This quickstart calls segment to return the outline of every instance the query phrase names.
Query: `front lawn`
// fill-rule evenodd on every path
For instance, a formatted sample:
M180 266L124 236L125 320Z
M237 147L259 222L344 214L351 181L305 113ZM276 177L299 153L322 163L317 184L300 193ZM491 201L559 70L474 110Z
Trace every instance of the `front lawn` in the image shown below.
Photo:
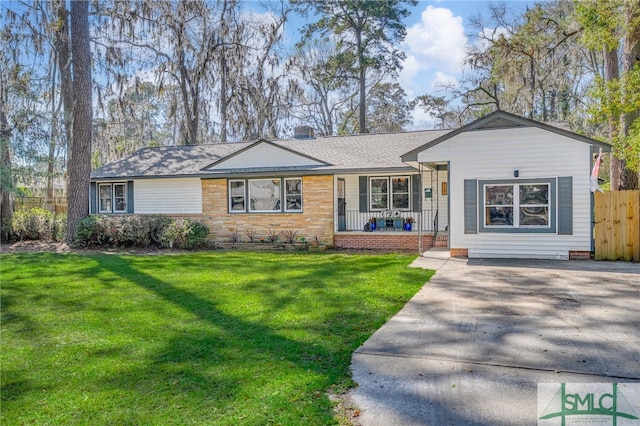
M432 272L406 267L415 256L212 252L180 255L139 256L100 254L87 255L43 253L1 255L1 424L148 425L303 425L335 424L327 389L342 391L350 385L349 366L352 352L405 304L430 277Z

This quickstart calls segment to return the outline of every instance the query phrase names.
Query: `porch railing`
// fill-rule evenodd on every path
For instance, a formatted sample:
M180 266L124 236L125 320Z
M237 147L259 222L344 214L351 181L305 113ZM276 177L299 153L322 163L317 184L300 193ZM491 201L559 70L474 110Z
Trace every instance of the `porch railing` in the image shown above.
M373 217L384 217L380 212L361 212L357 210L346 210L345 215L345 231L363 231L365 225ZM422 212L398 212L398 217L405 219L409 217L413 218L415 222L413 225L413 231L417 231L421 227L422 231L432 232L434 224L434 212L430 210L426 210Z

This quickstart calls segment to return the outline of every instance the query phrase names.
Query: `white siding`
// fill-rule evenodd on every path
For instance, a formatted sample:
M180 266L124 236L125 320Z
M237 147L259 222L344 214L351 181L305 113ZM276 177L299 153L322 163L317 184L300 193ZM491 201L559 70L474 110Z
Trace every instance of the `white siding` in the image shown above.
M450 161L451 226L449 230L450 248L469 248L469 257L517 257L566 259L570 250L591 250L590 231L591 214L589 180L591 162L589 145L579 141L537 128L519 128L515 129L485 130L462 133L432 148L419 153L418 160L422 162ZM519 170L519 179L550 178L573 176L573 235L500 233L490 233L464 234L464 211L463 196L465 179L514 179L514 170Z
M431 210L435 216L436 210L438 213L438 230L443 231L447 229L448 223L448 195L442 195L442 183L447 182L448 174L448 170L442 170L430 172L427 168L424 173L423 182L423 188L432 188L432 199L424 198L424 193L422 194L423 210Z
M359 175L345 175L341 176L338 176L345 179L345 192L346 210L359 210Z
M258 167L256 168L275 167L306 166L322 165L322 163L270 144L265 143L261 143L253 146L245 151L239 153L209 168L209 170Z
M134 181L134 207L135 213L142 214L202 214L202 187L200 178L165 178L163 179L144 179Z

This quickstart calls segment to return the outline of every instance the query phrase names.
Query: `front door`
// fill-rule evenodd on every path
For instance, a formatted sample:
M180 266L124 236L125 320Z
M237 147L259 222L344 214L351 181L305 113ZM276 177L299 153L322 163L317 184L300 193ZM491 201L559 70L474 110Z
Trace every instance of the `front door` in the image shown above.
M345 180L342 178L338 178L337 184L338 206L338 231L342 231L346 230L346 211L345 188Z

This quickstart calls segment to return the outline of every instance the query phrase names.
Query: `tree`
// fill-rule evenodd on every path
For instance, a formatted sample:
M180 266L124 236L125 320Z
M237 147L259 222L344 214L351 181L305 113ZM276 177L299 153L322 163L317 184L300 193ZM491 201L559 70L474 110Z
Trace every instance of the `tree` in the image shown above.
M74 0L71 4L71 48L73 64L73 89L74 97L72 138L69 149L68 170L69 177L68 188L68 208L67 241L73 242L77 226L80 220L87 216L89 211L89 190L91 167L92 117L92 87L90 37L88 11L88 2Z
M302 31L303 37L302 45L317 34L326 37L332 33L338 40L338 52L334 58L334 62L348 67L343 77L357 80L359 85L358 126L360 133L366 133L366 113L367 73L373 70L395 74L401 67L401 61L406 56L394 46L400 45L406 34L406 29L401 20L410 14L407 7L416 5L418 0L370 0L364 1L292 0L293 7L304 16L308 16L310 12L319 16L318 22L305 25Z
M420 107L431 117L439 121L439 128L443 129L459 127L462 123L458 119L459 115L451 109L450 102L443 96L426 95L419 96L411 102L411 107Z
M406 91L397 83L381 82L374 85L368 93L369 103L368 102L367 128L371 133L394 132L403 131L411 123L410 108L409 102L406 99Z
M213 128L209 115L211 110L208 100L213 97L214 75L210 71L215 61L214 52L219 43L215 33L218 27L208 3L203 0L185 2L137 0L133 2L117 2L100 10L101 15L107 18L97 30L100 43L106 46L101 60L105 65L105 71L114 81L120 96L132 85L137 73L147 73L155 76L155 84L161 92L167 86L176 86L175 110L181 119L179 125L180 143L186 145L203 143Z
M137 80L133 86L127 88L116 98L109 100L106 106L105 116L94 120L94 125L92 165L96 167L115 161L144 147L175 145L180 136L172 133L175 128L172 117L178 113L171 111L171 99L175 96L171 93L179 89L174 86L167 86L161 91L151 82Z
M585 113L584 102L588 81L595 71L596 63L579 43L580 28L573 17L573 3L567 0L557 0L534 5L521 16L511 16L505 3L490 5L490 22L485 22L481 16L472 17L471 24L475 31L475 41L470 47L466 62L470 69L466 74L462 90L457 93L470 109L485 113L492 109L500 109L542 121L559 120L572 121L575 127L581 127Z
M65 124L59 114L62 107L60 77L65 75L61 65L64 61L63 43L64 21L59 15L58 6L64 2L52 2L36 1L28 3L11 2L3 5L2 35L3 43L2 56L3 114L6 121L4 169L11 171L11 186L5 181L5 188L13 188L14 193L19 187L37 191L46 187L46 195L53 196L54 179L64 175L64 157L66 150Z
M232 69L236 72L227 74L231 82L231 95L228 102L228 112L233 118L228 125L230 133L237 138L248 140L262 137L277 138L281 136L282 130L291 115L289 114L293 101L292 96L296 89L286 71L285 61L278 49L284 33L283 28L289 12L283 2L280 8L263 15L246 15L244 25L236 27L244 32L236 35L239 44L233 46L239 51L231 57L235 58L236 66Z
M608 137L614 148L610 168L611 189L637 189L640 169L640 61L640 3L636 0L617 0L613 1L591 0L578 3L576 9L577 18L584 28L583 41L588 48L601 50L604 62L604 72L602 78L596 78L593 92L594 104L590 110L596 120L604 120L608 125Z
M347 116L351 117L353 112L351 107L358 92L358 88L354 81L339 77L344 74L339 63L331 63L336 54L336 45L333 41L315 39L298 48L296 52L290 59L288 65L288 70L299 82L296 88L295 99L296 104L292 114L303 124L313 126L316 134L326 136L336 135L338 128L342 129L346 127L341 119Z

